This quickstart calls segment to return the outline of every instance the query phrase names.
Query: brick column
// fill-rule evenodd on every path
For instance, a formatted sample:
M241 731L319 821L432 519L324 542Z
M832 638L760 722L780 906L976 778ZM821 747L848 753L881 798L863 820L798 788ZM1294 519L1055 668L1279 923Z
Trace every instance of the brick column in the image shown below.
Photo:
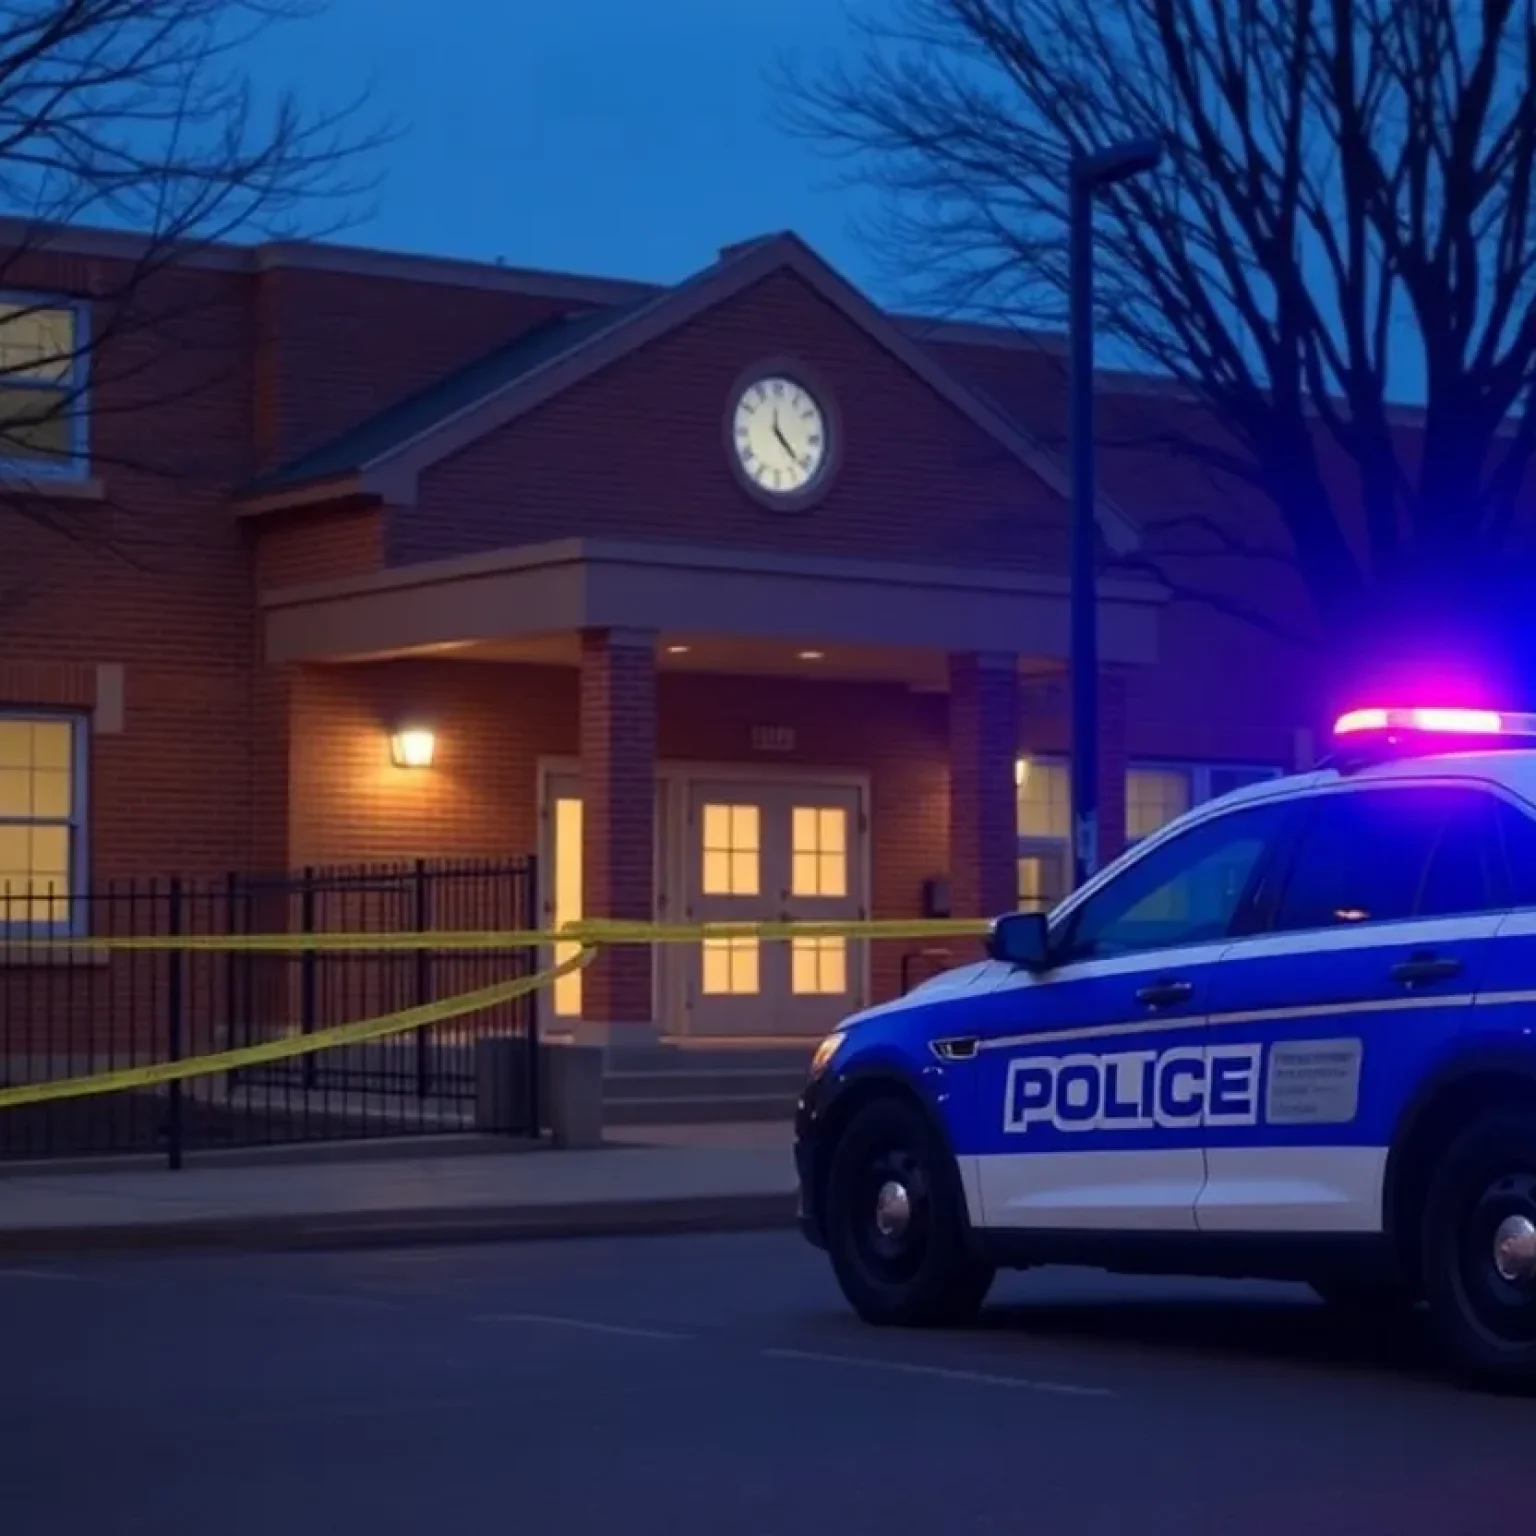
M992 917L1017 907L1017 798L1015 770L1020 732L1019 684L1016 655L987 653L954 655L949 658L950 872L952 912L958 918Z
M1099 804L1099 867L1103 868L1125 848L1126 820L1127 719L1125 674L1117 668L1101 670L1099 690L1100 724L1098 788Z
M653 884L656 782L656 689L655 636L647 631L584 631L581 638L580 703L580 746L583 813L583 911L587 918L649 922L654 914ZM648 1038L654 1032L651 951L645 946L623 946L606 951L584 974L581 1036L596 1043Z

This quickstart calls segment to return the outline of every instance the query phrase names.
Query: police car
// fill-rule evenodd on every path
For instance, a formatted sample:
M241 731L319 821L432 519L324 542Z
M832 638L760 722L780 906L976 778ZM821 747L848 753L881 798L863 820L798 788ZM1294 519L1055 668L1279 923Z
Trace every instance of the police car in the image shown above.
M817 1048L796 1117L801 1228L829 1256L842 1292L862 1319L887 1326L961 1323L977 1314L998 1268L1069 1263L1122 1272L1297 1279L1340 1308L1383 1309L1426 1305L1448 1361L1485 1384L1536 1387L1536 717L1460 709L1360 709L1336 722L1334 756L1323 769L1246 788L1197 808L1130 850L1049 914L1009 913L992 924L985 961L944 973L898 999L852 1016Z

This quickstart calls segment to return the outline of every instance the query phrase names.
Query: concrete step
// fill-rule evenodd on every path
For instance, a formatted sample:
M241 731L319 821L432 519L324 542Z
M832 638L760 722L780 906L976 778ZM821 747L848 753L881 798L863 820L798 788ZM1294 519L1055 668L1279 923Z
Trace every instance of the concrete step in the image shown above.
M614 1127L646 1125L681 1125L778 1121L789 1122L793 1117L796 1099L793 1095L768 1094L721 1098L672 1097L664 1096L605 1101L603 1115L605 1126Z
M804 1073L818 1041L809 1039L802 1043L798 1041L767 1045L756 1044L739 1046L658 1044L635 1047L610 1047L605 1060L605 1072L610 1075L652 1071L741 1071L774 1070Z
M604 1103L653 1098L700 1099L732 1099L757 1096L772 1096L797 1098L805 1079L804 1067L797 1070L761 1069L733 1071L719 1069L635 1071L604 1074Z

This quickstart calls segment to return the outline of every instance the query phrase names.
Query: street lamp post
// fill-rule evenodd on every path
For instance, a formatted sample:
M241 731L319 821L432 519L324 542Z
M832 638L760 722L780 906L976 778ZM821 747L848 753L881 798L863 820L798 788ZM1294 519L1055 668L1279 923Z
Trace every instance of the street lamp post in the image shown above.
M1097 872L1099 843L1098 782L1099 752L1095 497L1094 482L1094 382L1092 230L1094 198L1100 189L1152 170L1161 160L1162 146L1155 138L1127 142L1073 158L1070 171L1070 317L1071 602L1070 651L1072 696L1071 785L1074 887Z

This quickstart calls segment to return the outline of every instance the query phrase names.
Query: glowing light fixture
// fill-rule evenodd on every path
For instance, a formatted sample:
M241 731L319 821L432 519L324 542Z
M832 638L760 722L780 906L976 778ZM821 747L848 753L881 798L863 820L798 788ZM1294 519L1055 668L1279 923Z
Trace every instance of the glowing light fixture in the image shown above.
M1464 708L1422 708L1404 709L1365 708L1345 712L1334 724L1334 735L1405 731L1464 736L1500 735L1508 729L1505 716L1495 711ZM1520 717L1508 717L1513 726Z
M430 728L419 725L404 725L393 731L390 740L391 759L396 767L407 769L423 769L432 767L435 755L435 732Z
M798 659L809 662L821 661L825 655L823 651L812 649L798 651Z
M687 654L691 648L685 644L671 644L666 647L666 654L671 655L680 655Z

